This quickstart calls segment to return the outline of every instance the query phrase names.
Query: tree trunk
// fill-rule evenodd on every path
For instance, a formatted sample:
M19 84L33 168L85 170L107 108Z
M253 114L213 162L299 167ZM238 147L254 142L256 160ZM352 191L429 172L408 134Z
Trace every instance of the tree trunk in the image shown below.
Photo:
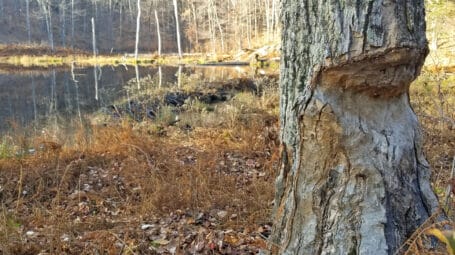
M137 89L139 90L141 89L140 78L139 67L137 63L135 65L135 72L137 85Z
M214 21L215 22L216 22L220 35L221 47L221 51L223 54L225 50L224 43L224 35L222 27L218 17L217 11L217 7L213 0L210 0L210 5L213 11L212 10Z
M75 23L74 6L74 0L71 0L71 48L74 49L74 44L75 38L74 39L75 32L74 34L75 30L75 25L74 21Z
M137 62L138 58L138 48L139 44L140 28L141 9L140 1L141 0L137 0L137 16L136 29L136 33L135 50L135 59Z
M264 0L265 2L265 14L266 30L266 34L267 42L271 41L270 40L270 35L271 25L270 23L271 19L270 10L270 0Z
M60 6L60 10L59 8L60 14L60 19L61 33L62 47L66 48L66 0L63 0Z
M28 40L28 44L32 43L31 42L31 35L30 18L30 0L26 0L26 24Z
M161 42L161 38L160 27L158 15L156 10L154 10L155 17L156 23L157 34L158 46L158 55L161 56L162 47Z
M76 100L78 116L80 125L82 126L82 118L80 106L79 93L78 80L77 82L74 70L75 68L75 64L73 61L71 64L71 77L73 82L75 86L75 100Z
M96 59L97 54L96 39L96 38L95 21L93 17L91 18L92 32L92 43L93 51L93 55Z
M422 152L422 141L418 120L409 103L409 85L418 75L428 51L425 33L425 16L423 0L391 1L374 0L332 1L306 0L283 0L282 12L281 111L282 164L276 183L274 226L271 237L271 254L393 254L412 232L434 212L438 204L429 182L430 170Z
M40 3L43 11L44 19L45 17L46 28L48 36L48 41L52 51L54 50L53 35L53 29L51 12L51 8L50 3L44 2L46 1L42 1L38 3Z
M193 19L195 31L195 42L194 49L198 49L196 50L199 51L199 35L197 17L197 13L196 8L194 2L191 2L191 12L193 15Z
M178 11L177 0L173 0L174 10L175 19L176 25L176 33L177 37L178 53L180 58L182 57L181 40L180 35L180 31L179 18Z

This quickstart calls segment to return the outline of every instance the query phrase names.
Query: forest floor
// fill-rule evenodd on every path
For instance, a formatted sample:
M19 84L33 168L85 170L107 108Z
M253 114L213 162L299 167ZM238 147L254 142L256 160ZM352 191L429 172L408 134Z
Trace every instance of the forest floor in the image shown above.
M108 110L89 126L74 131L72 142L51 136L45 132L31 139L19 133L0 144L0 197L2 204L0 215L0 250L6 254L254 254L266 247L272 225L270 219L274 190L274 180L279 166L278 115L279 109L278 80L276 75L206 84L203 94L190 84L172 94L161 94L155 91L151 95L138 95L133 107L120 104ZM455 212L452 195L445 201L447 187L453 185L455 180L452 175L455 150L455 75L425 71L411 88L412 104L422 124L425 141L424 149L433 171L432 184L449 216L453 219ZM149 112L141 112L143 100L161 100L163 106L148 118ZM225 96L218 102L204 100L221 94ZM227 97L224 91L236 91ZM194 99L180 95L197 95Z

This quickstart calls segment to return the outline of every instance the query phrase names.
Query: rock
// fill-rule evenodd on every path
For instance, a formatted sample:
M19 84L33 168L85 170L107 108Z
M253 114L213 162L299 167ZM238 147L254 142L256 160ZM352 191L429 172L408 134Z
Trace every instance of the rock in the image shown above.
M228 216L228 212L223 210L221 212L220 210L217 214L217 215L219 219L223 219L226 218L227 214Z
M147 229L155 227L155 225L151 224L144 224L142 225L141 226L142 231L143 230L147 230Z
M64 242L66 242L70 241L70 236L68 234L64 234L61 236L61 240Z
M28 237L32 237L36 236L36 232L32 231L27 231L26 234Z
M189 96L183 93L178 93L178 92L176 93L169 93L164 96L164 103L167 105L171 105L177 107L182 106L187 98Z

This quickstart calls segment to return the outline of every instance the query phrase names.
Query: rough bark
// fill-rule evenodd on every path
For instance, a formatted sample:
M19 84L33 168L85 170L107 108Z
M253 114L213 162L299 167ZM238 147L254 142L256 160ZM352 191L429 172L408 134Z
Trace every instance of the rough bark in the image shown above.
M423 0L346 0L282 0L282 6L281 119L282 165L276 184L277 189L275 201L274 226L271 238L271 254L393 254L409 235L435 211L438 204L429 182L430 171L422 152L422 144L418 121L410 105L408 93L410 83L417 77L428 51L425 33L424 7Z

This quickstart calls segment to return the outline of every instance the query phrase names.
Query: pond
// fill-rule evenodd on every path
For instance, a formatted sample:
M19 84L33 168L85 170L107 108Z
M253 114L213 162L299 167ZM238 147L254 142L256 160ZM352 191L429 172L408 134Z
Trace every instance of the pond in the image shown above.
M163 90L172 90L191 80L215 81L254 76L256 71L248 66L206 67L178 67L174 66L152 67L109 66L103 67L61 69L51 68L47 70L33 71L28 70L11 72L0 72L0 102L1 106L0 117L0 134L9 135L20 133L30 135L34 133L55 131L55 129L71 130L76 126L89 122L94 113L99 112L103 109L121 102L126 102L130 101L132 86L136 92L159 88Z

